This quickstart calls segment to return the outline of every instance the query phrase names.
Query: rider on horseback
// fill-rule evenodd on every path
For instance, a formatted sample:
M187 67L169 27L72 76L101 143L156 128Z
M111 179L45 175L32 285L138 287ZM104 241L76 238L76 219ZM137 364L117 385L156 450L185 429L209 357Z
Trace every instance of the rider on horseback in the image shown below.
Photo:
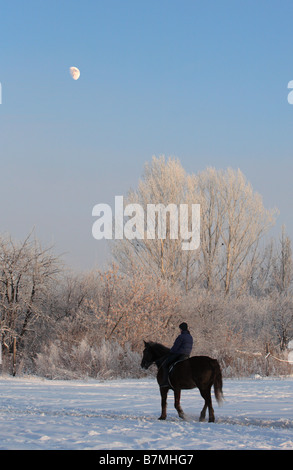
M170 365L174 363L175 361L187 359L189 358L192 349L193 343L193 339L188 329L187 323L183 322L179 326L181 333L176 339L173 345L167 358L162 365L163 373L162 385L159 386L164 387L169 387L168 378L168 374Z

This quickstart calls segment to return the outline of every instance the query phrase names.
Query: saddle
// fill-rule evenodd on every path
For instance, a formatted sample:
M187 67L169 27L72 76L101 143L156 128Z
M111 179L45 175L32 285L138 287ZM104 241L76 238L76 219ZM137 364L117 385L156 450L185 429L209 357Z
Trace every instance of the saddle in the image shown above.
M166 380L164 384L160 385L164 387L169 386L173 389L173 387L170 378L172 371L175 366L175 365L188 359L190 357L186 355L182 355L175 360L175 362L173 362L169 365L168 370L167 377L164 379Z
M168 370L168 377L177 363L182 362L188 359L189 357L190 356L183 355L182 356L178 358L175 362L171 363Z

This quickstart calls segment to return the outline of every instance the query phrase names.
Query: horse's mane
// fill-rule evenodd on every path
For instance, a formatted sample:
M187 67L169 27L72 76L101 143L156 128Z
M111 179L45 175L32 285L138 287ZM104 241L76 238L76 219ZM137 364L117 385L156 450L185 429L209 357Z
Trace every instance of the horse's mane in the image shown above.
M148 344L156 354L156 355L160 356L160 357L169 353L170 352L170 348L168 348L160 343L158 343L150 341Z

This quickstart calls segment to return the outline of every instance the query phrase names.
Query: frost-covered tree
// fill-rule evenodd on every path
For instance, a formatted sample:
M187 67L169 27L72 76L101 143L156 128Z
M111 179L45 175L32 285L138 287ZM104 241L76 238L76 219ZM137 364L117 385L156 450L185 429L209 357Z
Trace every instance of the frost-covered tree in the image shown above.
M182 251L182 236L172 240L170 226L167 225L167 235L165 240L141 238L118 240L115 244L114 254L121 268L126 272L130 272L133 266L139 266L148 272L152 272L166 279L181 283L188 290L198 283L211 290L221 286L227 294L233 289L242 290L250 280L259 261L259 241L274 223L276 211L266 209L259 194L255 192L240 170L236 171L230 168L224 171L210 168L193 175L186 174L178 159L153 158L150 164L146 164L143 176L139 182L137 190L130 191L126 203L139 203L146 210L148 204L162 204L166 206L172 203L176 205L185 204L200 204L200 248L193 251Z
M96 334L108 341L116 341L123 346L128 342L135 347L142 345L142 340L151 337L162 340L165 336L169 323L173 324L177 317L180 298L180 293L178 289L172 288L168 282L159 278L155 279L138 269L134 275L128 275L118 271L118 267L114 265L106 271L93 273L96 283L95 289L84 303L81 311L83 316L87 315L94 319L97 330Z
M146 272L174 282L181 282L187 289L190 281L190 276L194 268L198 254L198 250L182 250L183 237L179 228L177 238L172 238L171 231L171 215L169 208L176 206L177 210L181 204L188 204L192 203L187 174L178 159L161 157L153 157L152 161L145 165L144 172L138 184L138 189L129 191L124 204L140 204L146 216L148 213L147 208L148 204L163 205L166 210L166 237L160 239L157 235L160 222L159 217L153 219L155 238L148 238L146 223L148 218L145 216L145 229L142 239L136 238L132 240L126 239L116 241L113 252L116 260L123 271L129 273L138 266ZM180 222L179 218L177 228Z
M40 243L30 235L22 242L15 242L10 236L0 237L0 332L2 343L5 352L11 350L13 342L17 343L18 347L23 348L25 339L29 333L32 337L37 333L36 324L40 319L44 312L43 305L44 300L47 299L53 281L60 269L60 265L58 259L53 255L49 249L45 249L41 247Z
M232 289L241 289L243 284L248 281L257 261L259 244L261 239L274 223L276 210L265 210L260 194L256 193L241 171L229 168L225 171L209 168L192 177L195 197L201 203L201 249L200 268L206 287L214 288L216 284L222 285L225 292L229 293Z
M276 251L275 255L272 262L271 287L275 287L279 293L286 293L292 288L293 272L292 255L291 242L290 238L286 234L285 228L283 225L279 243L275 251Z

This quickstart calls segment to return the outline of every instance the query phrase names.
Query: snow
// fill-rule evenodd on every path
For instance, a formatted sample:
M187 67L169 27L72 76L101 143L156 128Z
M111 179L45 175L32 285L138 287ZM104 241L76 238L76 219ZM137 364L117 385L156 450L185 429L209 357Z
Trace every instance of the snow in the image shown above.
M68 449L83 450L87 449L120 450L142 449L147 450L169 450L274 449L293 449L293 378L262 378L258 376L254 378L234 380L224 380L224 404L220 408L213 397L216 422L212 423L197 421L204 402L197 389L182 392L181 404L186 415L186 420L181 420L173 406L173 393L169 392L167 421L159 421L160 409L160 393L155 379L130 379L107 381L53 381L32 377L19 377L1 376L0 381L0 450L41 450Z

